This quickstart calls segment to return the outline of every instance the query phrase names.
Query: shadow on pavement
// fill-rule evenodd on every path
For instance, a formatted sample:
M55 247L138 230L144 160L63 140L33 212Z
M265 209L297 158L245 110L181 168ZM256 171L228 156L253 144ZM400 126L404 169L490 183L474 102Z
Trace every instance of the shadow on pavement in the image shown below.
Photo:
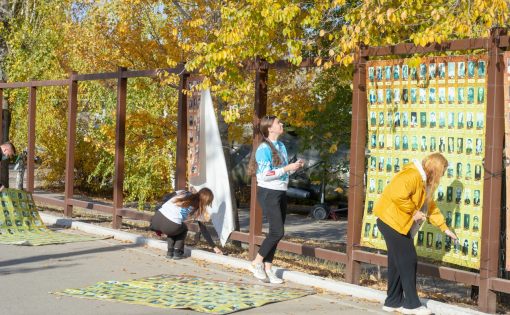
M30 263L47 260L54 259L84 255L98 253L110 252L115 251L121 250L129 248L143 247L143 244L128 244L126 245L119 245L97 248L77 251L75 252L68 252L55 254L34 256L23 258L4 261L0 261L0 267L10 266L19 264Z

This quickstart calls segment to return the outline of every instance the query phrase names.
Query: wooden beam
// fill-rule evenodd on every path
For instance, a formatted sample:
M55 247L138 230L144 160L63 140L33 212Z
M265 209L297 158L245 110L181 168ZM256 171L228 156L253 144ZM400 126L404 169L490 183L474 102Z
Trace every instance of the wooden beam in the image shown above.
M477 273L468 271L458 270L454 268L444 267L434 264L422 262L418 262L418 273L424 275L443 279L455 282L464 283L464 284L478 286L479 284L479 276ZM354 259L360 262L387 267L387 255L372 253L358 249L353 251L353 255Z
M412 44L399 44L392 46L368 47L365 54L366 57L370 56L372 57L394 55L404 55L423 54L436 52L455 51L463 50L486 49L488 48L488 38L476 38L474 39L463 39L440 43L432 43L425 46L419 46Z
M27 192L34 192L35 174L35 162L34 164L35 156L35 148L36 130L35 132L36 124L36 87L29 87L29 97L28 120L28 143L27 166Z
M65 183L65 201L66 205L64 209L64 215L67 217L72 217L73 207L69 200L73 198L74 188L74 168L75 156L76 134L77 107L78 87L78 83L75 79L76 74L74 71L70 76L69 82L68 103L68 116L67 131L66 154Z
M500 225L503 161L502 163L504 134L504 111L503 76L504 64L502 56L503 51L499 46L499 38L507 33L499 27L491 30L488 67L486 126L485 139L484 180L483 184L482 217L480 272L479 309L490 314L496 312L497 301L496 292L491 290L490 279L498 277L499 250L500 240Z
M355 68L353 83L352 108L351 138L350 151L350 163L348 207L347 253L348 259L346 269L346 281L355 284L359 283L361 272L361 265L352 255L354 249L360 242L364 205L364 201L365 154L367 127L366 65L369 58L358 53L355 63Z
M256 151L261 140L261 136L257 129L261 118L266 115L267 110L268 74L268 69L259 67L256 71L255 82L255 98L253 122L252 155ZM250 206L250 218L249 229L250 235L249 252L249 256L253 259L256 255L258 253L259 247L256 243L255 237L262 235L262 210L258 204L257 199L257 182L256 177L254 174L251 179Z
M127 79L122 77L122 72L126 71L126 68L119 68L117 84L117 100L116 123L115 152L115 161L113 203L114 209L112 225L115 228L120 228L122 224L122 217L118 211L123 208L123 185L124 179L125 147L125 135L127 95Z
M187 185L187 171L188 133L188 115L187 96L184 91L187 89L189 74L183 72L180 76L179 92L178 99L178 115L177 122L178 120L177 135L176 162L175 179L175 191L179 190L186 189Z

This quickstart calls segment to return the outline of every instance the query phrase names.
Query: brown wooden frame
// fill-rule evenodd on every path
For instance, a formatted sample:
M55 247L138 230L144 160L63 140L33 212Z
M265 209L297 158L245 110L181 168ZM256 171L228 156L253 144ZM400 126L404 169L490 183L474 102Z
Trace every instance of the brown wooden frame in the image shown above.
M357 187L349 191L348 236L347 250L349 258L346 275L346 280L352 283L358 283L360 274L360 262L387 266L386 256L363 251L360 247L361 228L363 212L363 188L362 180L365 170L365 156L367 116L366 83L366 63L371 56L401 55L420 54L458 50L486 49L489 55L488 68L487 126L485 144L486 155L485 162L486 174L502 174L502 154L504 130L503 103L503 68L502 52L508 45L508 38L504 29L492 29L490 38L456 40L440 44L433 44L423 47L407 44L385 47L361 47L357 55L354 74L353 109L353 125L351 147L350 187ZM424 274L479 287L479 309L492 313L496 311L496 291L510 292L510 281L498 278L501 201L501 176L486 176L484 180L482 243L480 273L464 271L419 262L418 272Z
M117 72L85 74L71 73L67 80L17 82L11 83L0 82L0 100L4 89L29 88L28 182L27 191L34 192L35 121L37 88L48 86L69 86L69 97L66 153L65 200L50 198L41 194L34 194L34 200L64 208L64 215L72 218L74 206L106 212L113 215L113 227L120 228L123 217L149 221L152 215L123 207L123 190L127 79L141 77L156 77L163 71L180 75L178 109L178 123L175 189L186 188L187 126L186 95L184 91L189 75L182 64L174 68L159 70L130 71L120 68ZM502 174L503 126L503 70L502 51L510 46L510 39L502 29L493 29L489 38L463 39L421 47L409 44L381 47L360 47L355 59L353 84L352 129L351 139L348 225L346 253L283 241L277 246L280 250L346 264L346 280L351 283L359 284L361 262L382 266L387 266L387 259L385 255L368 252L359 247L363 212L366 133L367 129L366 66L369 57L393 55L406 55L461 50L486 49L489 56L488 68L487 125L485 147L485 168L487 174ZM113 205L107 205L75 199L73 195L74 160L76 135L77 96L80 81L101 80L117 79L117 110L114 197ZM480 273L420 262L418 266L418 273L480 287L478 303L480 310L493 313L496 309L496 292L510 293L510 281L498 277L500 219L501 209L501 176L489 176L484 179L482 242ZM268 71L293 68L289 61L280 61L270 64L263 60L258 59L244 64L246 69L255 71L255 98L253 122L254 127L267 111ZM253 176L251 188L250 219L249 233L233 232L230 239L249 243L249 255L253 258L264 238L262 234L262 212L256 201L256 182ZM313 59L306 59L298 67L315 67ZM260 143L259 136L254 130L253 139L253 149Z
M68 118L66 152L65 187L64 200L56 199L40 194L34 194L34 200L56 206L63 207L65 216L72 217L74 206L105 212L113 215L112 225L116 228L121 227L123 217L145 220L150 220L151 216L132 209L124 208L123 203L124 162L127 86L127 78L156 77L164 72L181 75L181 86L179 96L179 109L186 108L186 98L182 90L185 86L186 74L183 63L174 68L137 71L128 71L124 68L119 68L117 72L106 73L80 74L72 72L67 80L30 81L26 82L0 82L0 97L4 89L29 88L28 119L28 145L27 168L27 191L34 193L34 166L36 133L36 117L37 89L42 87L59 86L69 86L68 101ZM80 81L103 80L117 79L117 101L115 151L115 164L113 198L113 205L107 205L75 199L73 195L74 187L74 171L78 90ZM181 134L178 138L177 152L176 189L184 187L186 182L186 137L184 132L184 138ZM180 117L178 130L186 129L186 111L180 110L179 113L184 113L184 117ZM180 166L184 162L184 167Z

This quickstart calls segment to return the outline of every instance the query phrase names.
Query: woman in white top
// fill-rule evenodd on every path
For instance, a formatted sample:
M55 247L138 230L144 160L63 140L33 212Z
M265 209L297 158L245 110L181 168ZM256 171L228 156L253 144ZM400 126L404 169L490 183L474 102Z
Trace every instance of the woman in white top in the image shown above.
M255 277L260 280L278 284L283 283L282 279L278 278L272 270L272 262L279 242L284 235L284 225L286 216L287 204L286 193L289 180L289 173L296 171L303 167L303 163L301 160L294 163L289 163L286 149L284 144L278 140L279 136L283 134L283 125L276 116L266 116L262 118L258 128L263 140L257 149L252 155L249 168L249 174L256 174L257 182L257 201L267 218L269 225L269 231L258 252L255 258L252 262L252 271Z
M163 204L160 209L156 212L151 221L150 229L154 231L158 231L167 235L168 248L167 257L175 259L182 259L184 252L184 243L188 230L185 221L191 220L208 221L209 215L206 208L211 205L214 197L212 191L206 187L197 192L178 191L175 197L172 198Z

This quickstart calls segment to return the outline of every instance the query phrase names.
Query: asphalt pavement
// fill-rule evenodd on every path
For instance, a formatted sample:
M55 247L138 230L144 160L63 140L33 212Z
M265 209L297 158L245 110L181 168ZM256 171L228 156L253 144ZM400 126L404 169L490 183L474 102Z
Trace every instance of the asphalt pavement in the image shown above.
M60 291L69 288L81 288L106 280L125 280L165 274L178 275L192 275L209 279L254 284L261 284L246 272L189 258L180 261L168 260L161 251L110 239L86 242L41 246L24 246L0 245L0 285L2 289L0 296L1 314L19 315L71 314L202 314L189 310L165 309L115 302L84 299L54 295L49 292ZM316 294L293 300L269 304L261 307L238 312L235 314L383 314L380 304L361 300L350 297L320 291ZM287 282L284 286L311 289ZM71 233L83 233L67 230Z

